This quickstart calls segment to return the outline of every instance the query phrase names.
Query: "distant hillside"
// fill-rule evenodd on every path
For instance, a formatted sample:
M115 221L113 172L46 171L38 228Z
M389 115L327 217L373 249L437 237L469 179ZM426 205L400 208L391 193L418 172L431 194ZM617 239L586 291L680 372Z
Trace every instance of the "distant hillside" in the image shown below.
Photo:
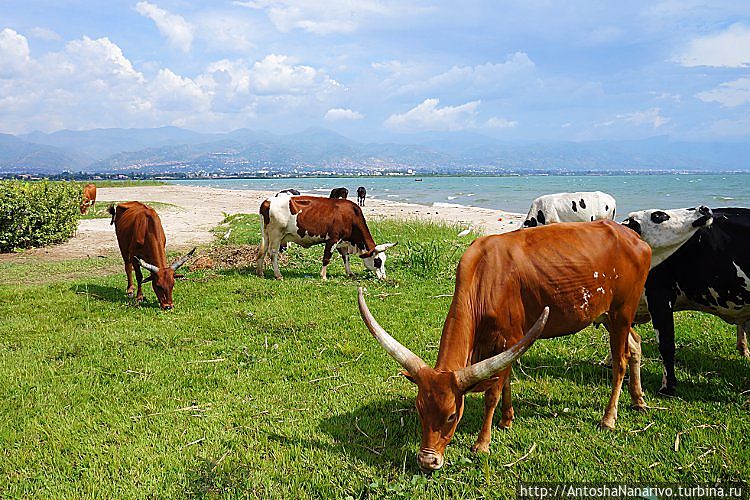
M361 143L324 128L311 128L291 135L278 135L263 131L242 129L220 134L203 134L175 127L162 127L153 129L100 129L84 131L64 130L48 134L35 132L18 137L0 134L0 172L15 173L55 174L66 171L139 173L148 174L166 173L212 172L228 174L245 173L302 173L306 172L373 173L379 171L412 169L421 173L482 172L507 172L530 170L569 171L634 170L750 170L750 144L682 142L663 137L631 141L615 141L511 143L498 141L480 134L463 132L424 133L397 137L390 143Z

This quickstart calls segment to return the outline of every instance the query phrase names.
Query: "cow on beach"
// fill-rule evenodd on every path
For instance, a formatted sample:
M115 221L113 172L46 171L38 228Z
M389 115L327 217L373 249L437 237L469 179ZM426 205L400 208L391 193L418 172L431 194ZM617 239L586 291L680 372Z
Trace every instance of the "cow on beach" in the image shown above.
M335 188L331 190L329 197L329 198L334 199L341 199L346 200L348 196L348 189L344 187L338 187L340 188Z
M134 287L132 279L132 271L135 270L137 281L137 292L135 298L138 303L143 301L142 283L150 281L162 309L169 310L173 308L172 294L176 276L175 272L192 256L196 249L195 247L187 254L168 265L166 258L166 239L159 216L151 207L136 201L109 206L108 210L111 216L111 224L114 224L119 247L123 258L128 285L127 292L129 298L133 296ZM152 273L147 279L142 278L141 266Z
M90 183L83 187L83 192L82 201L80 205L80 213L85 215L91 207L95 205L96 199L96 187L94 183Z
M613 387L600 426L613 430L617 417L617 405L627 363L630 367L629 389L633 407L645 409L640 383L640 339L635 332L629 334L649 268L651 249L635 233L613 221L600 221L586 224L565 223L480 238L474 241L459 260L453 298L443 329L436 363L434 369L390 336L375 320L369 310L360 288L359 307L365 324L381 345L406 371L407 377L418 386L416 405L423 428L418 463L423 472L439 469L444 463L444 451L451 439L462 416L465 393L485 392L484 421L472 451L488 451L493 414L502 394L501 428L509 428L514 417L509 376L513 360L533 339L541 325L541 338L553 338L574 333L593 323L603 323L610 334L610 348L613 359ZM497 362L497 356L505 351L514 353Z
M742 356L748 356L745 332L750 322L750 208L721 208L710 210L704 206L694 209L652 211L650 216L641 212L630 214L624 223L641 234L642 238L653 247L656 254L660 246L670 248L671 252L652 265L645 287L645 301L657 338L664 367L664 374L659 394L675 395L677 382L674 368L675 358L675 334L673 313L677 311L692 310L710 313L737 327L737 349ZM683 228L681 241L673 239L681 226ZM671 228L666 225L676 219Z
M260 212L262 231L262 241L259 251L256 273L263 277L265 256L270 254L276 279L282 279L278 264L278 253L282 243L293 242L306 248L318 244L325 244L322 269L320 275L323 280L327 280L327 267L330 262L334 247L339 252L344 262L347 275L352 276L349 259L350 254L358 254L366 268L376 273L377 277L381 279L386 277L385 265L386 257L385 251L396 243L375 244L364 218L361 208L351 201L313 196L278 196L266 200L261 204Z
M365 200L367 192L366 193L366 188L362 186L358 187L357 192L358 202L359 206L365 206Z
M563 222L588 222L598 220L614 220L616 211L616 201L611 195L599 191L591 192L558 193L540 196L533 201L522 227L534 227L547 224Z

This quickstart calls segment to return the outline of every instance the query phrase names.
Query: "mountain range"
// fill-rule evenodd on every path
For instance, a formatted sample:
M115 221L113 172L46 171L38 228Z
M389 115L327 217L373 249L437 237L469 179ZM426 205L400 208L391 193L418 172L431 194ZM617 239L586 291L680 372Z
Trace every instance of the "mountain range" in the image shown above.
M409 170L419 173L496 173L526 171L579 171L666 170L729 171L750 169L750 144L726 142L694 142L678 141L662 136L642 140L569 142L505 142L472 132L436 132L400 136L386 142L359 142L325 128L311 128L294 134L280 135L264 131L241 129L226 133L201 133L172 126L146 129L98 129L82 131L63 130L51 133L36 132L20 135L0 134L0 174L57 174L65 172L160 174L166 173L271 174L280 173L293 174L318 173L361 174Z

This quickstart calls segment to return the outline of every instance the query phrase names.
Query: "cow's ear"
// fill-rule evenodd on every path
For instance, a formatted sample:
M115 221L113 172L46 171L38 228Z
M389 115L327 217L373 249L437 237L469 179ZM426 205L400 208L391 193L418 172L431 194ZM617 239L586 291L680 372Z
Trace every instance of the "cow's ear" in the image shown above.
M640 235L642 234L641 224L634 219L635 218L629 217L622 222L622 224L626 226Z
M151 274L143 280L143 283L148 282L153 280L154 275L152 274Z
M403 371L399 372L407 379L411 382L416 384L416 380L415 379L409 372L405 371Z
M484 392L488 390L492 385L496 383L499 377L494 376L482 381L472 386L464 392Z

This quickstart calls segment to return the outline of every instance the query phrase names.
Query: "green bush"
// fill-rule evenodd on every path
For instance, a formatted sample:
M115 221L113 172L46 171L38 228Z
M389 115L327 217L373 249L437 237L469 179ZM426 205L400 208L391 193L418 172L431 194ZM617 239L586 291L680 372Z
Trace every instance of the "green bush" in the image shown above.
M0 181L0 252L6 252L24 248L45 246L65 241L74 235L80 217L79 206L82 194L80 186L74 183L62 182L36 182Z

